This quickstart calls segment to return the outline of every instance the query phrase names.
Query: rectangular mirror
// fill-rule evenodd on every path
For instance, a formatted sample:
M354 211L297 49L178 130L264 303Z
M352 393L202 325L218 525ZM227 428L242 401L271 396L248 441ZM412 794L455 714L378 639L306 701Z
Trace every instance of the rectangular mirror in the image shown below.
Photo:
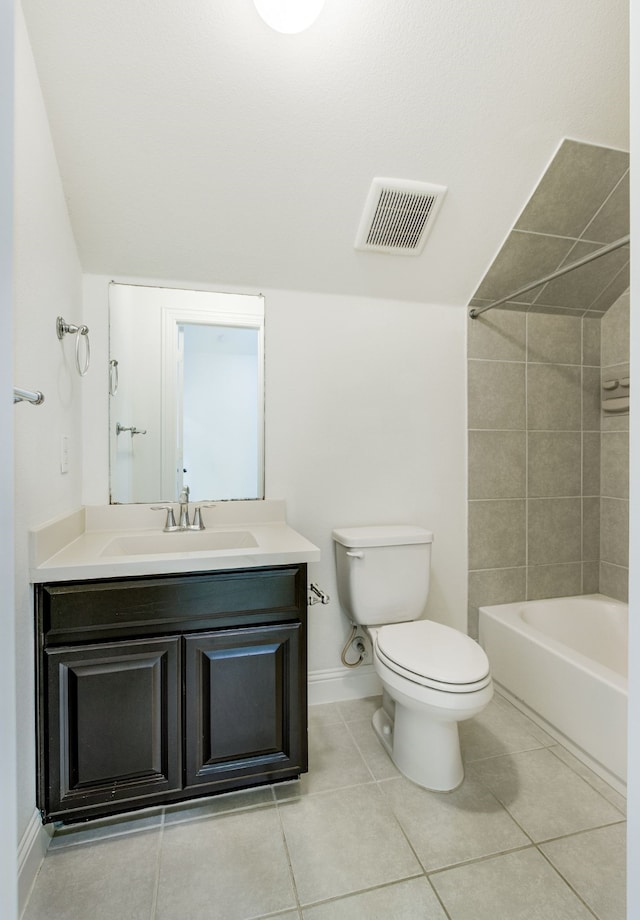
M188 485L192 501L264 498L264 300L262 296L214 293L111 283L109 288L110 340L109 391L110 498L115 503L176 501L182 489Z

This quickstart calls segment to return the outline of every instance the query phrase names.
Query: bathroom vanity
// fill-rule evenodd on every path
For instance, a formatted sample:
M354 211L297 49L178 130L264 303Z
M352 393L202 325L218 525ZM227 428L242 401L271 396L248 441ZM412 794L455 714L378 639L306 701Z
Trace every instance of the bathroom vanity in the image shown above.
M251 527L259 551L248 561L245 549L197 552L176 560L176 554L139 554L138 560L124 555L119 561L124 570L114 576L113 554L101 555L95 545L113 545L114 532L84 535L34 569L37 647L37 743L38 805L44 821L76 821L297 777L307 769L307 654L306 649L307 561L318 557L318 550L281 522ZM267 529L279 528L280 552L268 552ZM78 560L85 551L89 578L77 578ZM82 538L94 546L92 564ZM103 563L106 577L94 577ZM71 570L76 577L63 578Z

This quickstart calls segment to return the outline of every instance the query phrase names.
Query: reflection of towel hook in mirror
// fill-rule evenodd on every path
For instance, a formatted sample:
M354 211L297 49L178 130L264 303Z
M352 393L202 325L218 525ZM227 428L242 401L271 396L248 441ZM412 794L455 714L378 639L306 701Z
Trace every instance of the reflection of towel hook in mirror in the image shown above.
M115 396L118 390L119 380L118 361L112 358L109 363L109 393L111 396Z
M62 316L58 316L56 322L56 328L57 336L61 341L65 334L76 334L75 363L80 376L86 375L90 364L90 355L89 328L85 325L78 325L67 323ZM81 336L85 339L85 358L84 363L81 367L80 358L80 346Z
M124 426L117 422L116 425L116 435L119 435L123 432L130 432L132 437L137 434L143 435L147 433L147 429L139 429L134 426Z

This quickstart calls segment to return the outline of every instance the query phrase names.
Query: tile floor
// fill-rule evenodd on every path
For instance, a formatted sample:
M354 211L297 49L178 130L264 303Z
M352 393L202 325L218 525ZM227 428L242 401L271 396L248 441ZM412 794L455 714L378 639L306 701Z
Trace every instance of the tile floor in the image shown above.
M240 920L267 918L286 920L583 920L625 920L625 800L503 699L497 696L481 716L460 726L467 777L459 790L444 795L425 792L402 777L381 748L369 723L378 701L371 699L310 707L310 772L298 782L235 793L147 813L137 813L115 823L99 822L55 834L23 916L23 920Z

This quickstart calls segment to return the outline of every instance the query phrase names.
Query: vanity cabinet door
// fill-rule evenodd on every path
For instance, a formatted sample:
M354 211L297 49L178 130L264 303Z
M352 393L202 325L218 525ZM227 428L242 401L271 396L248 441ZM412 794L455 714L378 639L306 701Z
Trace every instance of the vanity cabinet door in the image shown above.
M142 640L45 649L46 710L47 714L45 800L48 819L55 819L57 813L70 819L77 810L89 816L94 805L101 815L107 802L117 811L127 802L142 805L181 787L180 714L180 637L172 637L160 640Z
M307 769L306 699L306 652L302 640L302 624L298 622L282 625L224 630L185 637L185 787L198 787L200 792L221 790L298 776Z

